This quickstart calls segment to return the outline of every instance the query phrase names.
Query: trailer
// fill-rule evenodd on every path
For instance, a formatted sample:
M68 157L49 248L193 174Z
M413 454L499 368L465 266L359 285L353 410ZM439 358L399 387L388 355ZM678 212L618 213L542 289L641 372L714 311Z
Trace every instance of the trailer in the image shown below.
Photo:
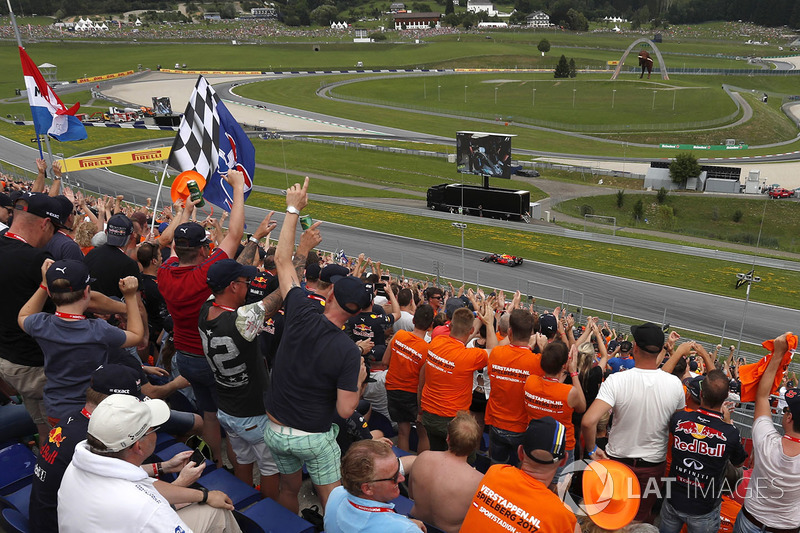
M506 220L524 220L530 207L530 191L495 188L487 188L475 185L461 184L441 184L429 188L427 192L427 205L429 209L477 216L488 217Z

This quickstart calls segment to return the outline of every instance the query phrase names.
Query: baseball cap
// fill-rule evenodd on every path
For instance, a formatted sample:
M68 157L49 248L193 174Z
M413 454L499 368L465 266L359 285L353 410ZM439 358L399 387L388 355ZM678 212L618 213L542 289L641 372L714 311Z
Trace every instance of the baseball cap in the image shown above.
M361 310L370 304L371 300L371 296L364 284L360 279L352 276L332 276L335 278L333 294L336 301L342 309L352 315L358 314Z
M46 273L46 278L48 289L51 293L72 292L82 291L92 282L96 280L90 276L89 268L81 261L69 259L55 261L49 268ZM68 280L68 285L64 287L54 287L54 282L63 279Z
M174 238L176 246L185 247L199 247L210 243L210 242L203 227L199 224L195 222L187 222L177 226L174 234Z
M159 234L161 234L168 228L169 224L169 222L165 222L167 221L160 223L158 226L158 230Z
M800 388L792 388L785 391L784 398L792 414L793 418L800 419Z
M705 378L705 376L696 376L696 377L688 379L685 383L687 390L695 402L701 403L701 383Z
M636 476L628 466L620 462L612 460L600 460L589 463L582 476L582 486L586 511L593 523L606 530L615 531L629 524L634 518L639 509L640 501L640 485Z
M124 394L136 397L140 399L144 397L141 392L141 380L139 372L131 367L120 364L106 364L97 368L92 375L90 387L96 392L107 395L118 394Z
M664 333L661 327L650 322L644 324L631 326L631 332L637 346L643 350L651 354L656 354L660 352L664 344L665 338Z
M219 292L223 290L232 282L241 276L251 280L259 273L256 267L241 264L232 259L222 259L212 264L207 273L207 283L213 292Z
M0 207L4 207L8 208L13 207L13 203L10 196L8 194L0 192Z
M453 314L456 310L465 306L464 302L459 298L449 298L445 304L445 312L448 318L452 318Z
M108 451L115 452L128 448L143 437L148 430L161 425L169 419L170 409L164 401L156 399L142 401L132 396L120 394L113 394L102 401L93 412L88 425L88 433L105 445Z
M556 317L552 314L548 313L540 316L539 319L540 332L548 337L557 332L557 321Z
M58 202L53 198L43 193L33 192L25 192L16 199L14 205L14 209L24 211L42 218L49 218L57 228L64 227L63 220L61 216L61 208ZM25 205L20 204L25 201Z
M62 195L58 195L53 198L58 206L58 213L61 221L65 224L70 216L74 213L75 208L72 202L66 196Z
M126 245L133 230L133 225L131 220L124 214L116 214L109 219L106 227L107 241L108 245L119 247Z
M531 420L523 436L522 445L526 455L535 462L542 464L553 464L557 462L566 455L566 430L565 426L551 417L547 416L539 419L535 419ZM553 459L549 461L543 460L533 456L531 453L538 450L545 451L552 455Z
M348 268L341 265L333 264L329 264L322 268L319 275L319 280L329 283L333 283L339 279L349 276L350 272Z
M305 272L305 276L306 280L317 280L320 278L321 268L318 262L314 262L306 266Z
M626 353L631 351L632 347L632 343L629 341L623 341L619 343L620 349L620 351Z

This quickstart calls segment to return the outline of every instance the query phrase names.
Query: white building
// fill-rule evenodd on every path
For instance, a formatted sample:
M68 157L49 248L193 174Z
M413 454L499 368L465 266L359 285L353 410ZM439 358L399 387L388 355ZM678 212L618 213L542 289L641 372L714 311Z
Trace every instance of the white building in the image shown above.
M490 16L496 16L498 13L493 4L493 3L487 0L467 0L467 12L477 13L480 12L486 12Z
M431 23L435 27L440 27L441 15L440 13L429 12L427 13L421 12L419 13L399 13L394 15L395 30L400 30L404 29L408 30L417 29L426 29L431 27Z
M526 17L526 22L528 27L533 27L538 28L549 27L551 24L549 15L541 11L537 11L532 13Z

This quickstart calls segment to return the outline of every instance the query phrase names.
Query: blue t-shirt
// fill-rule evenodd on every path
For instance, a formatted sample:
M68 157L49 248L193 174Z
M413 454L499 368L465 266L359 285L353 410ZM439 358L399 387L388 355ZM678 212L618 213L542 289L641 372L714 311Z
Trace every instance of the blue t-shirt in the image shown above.
M615 357L608 360L608 366L612 369L612 373L615 373L621 370L626 370L634 368L635 362L633 358L625 358Z
M359 498L348 493L343 486L338 486L331 493L325 508L324 525L326 533L356 533L378 531L382 533L419 533L420 529L405 516L394 512L394 504Z
M68 321L47 313L36 313L26 318L24 324L25 331L38 342L44 355L44 369L47 381L44 388L44 400L47 416L54 418L62 418L82 408L85 403L85 393L90 383L92 373L101 365L107 363L109 348L119 348L126 342L126 335L124 331L101 320L91 319Z

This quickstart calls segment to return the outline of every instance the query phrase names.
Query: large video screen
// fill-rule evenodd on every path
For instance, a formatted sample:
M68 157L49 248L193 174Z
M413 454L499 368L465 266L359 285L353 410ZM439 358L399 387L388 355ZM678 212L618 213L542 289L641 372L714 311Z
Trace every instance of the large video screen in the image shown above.
M173 113L171 106L171 102L169 97L152 97L153 109L156 114L163 115L172 115Z
M512 170L511 163L511 135L461 131L457 133L457 172L462 173L474 174L485 176L510 179Z

